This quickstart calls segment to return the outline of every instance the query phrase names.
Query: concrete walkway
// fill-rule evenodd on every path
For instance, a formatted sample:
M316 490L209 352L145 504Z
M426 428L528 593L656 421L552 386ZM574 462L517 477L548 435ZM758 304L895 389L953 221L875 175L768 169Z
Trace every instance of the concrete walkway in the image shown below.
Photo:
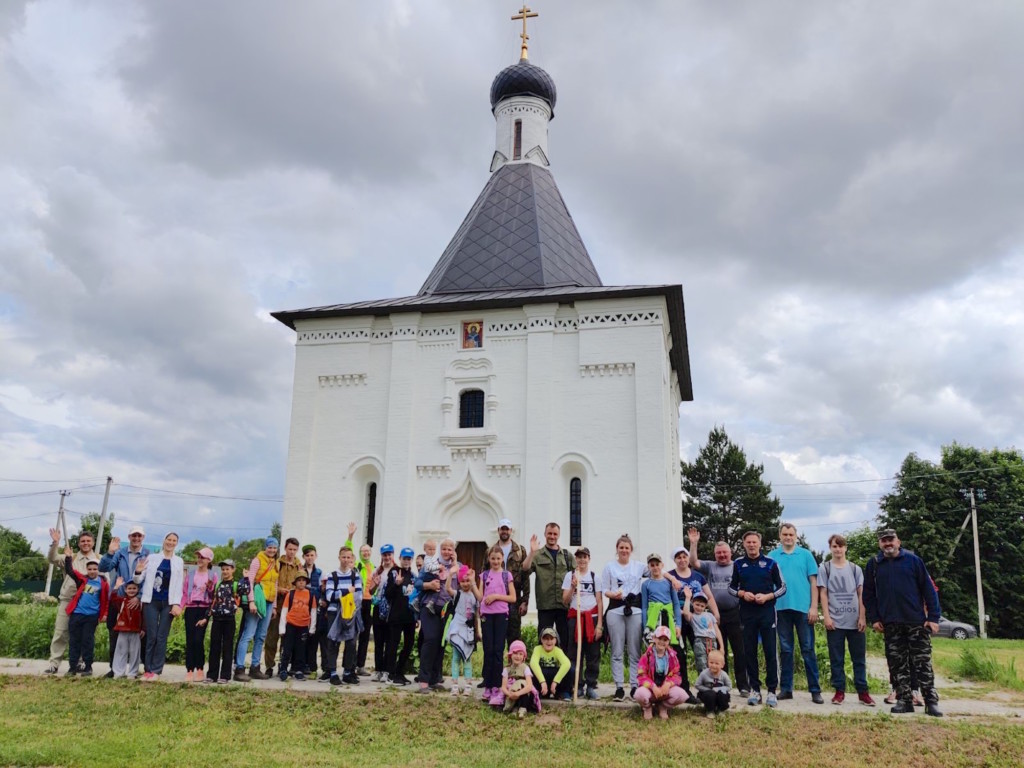
M282 682L275 678L271 680L230 684L234 686L266 690L288 690L306 693L329 695L401 695L415 692L418 686L414 683L403 688L369 682L369 678L362 678L358 686L335 686L311 680ZM794 699L780 702L776 711L780 713L795 713L822 716L837 714L889 715L889 706L880 701L888 692L873 695L879 705L872 708L859 704L855 696L849 697L842 706L829 704L830 693L825 693L826 704L814 705L806 691L796 691ZM941 698L940 707L947 718L988 717L1002 717L1024 724L1024 707L1011 702L999 701L1000 695L994 693L990 699L959 699ZM44 660L0 658L0 675L42 676L49 663ZM579 701L575 706L594 706L627 710L635 709L637 705L631 702L615 703L610 698L614 690L611 684L603 684L600 689L603 699L596 701ZM185 684L186 668L176 665L167 665L159 683ZM734 690L732 713L755 713L767 708L763 705L749 707ZM108 682L104 676L109 669L108 664L99 662L94 665L94 676L87 682L101 684ZM458 697L467 703L478 701L478 692L475 688L473 697ZM681 711L701 712L701 708L682 705ZM554 707L571 706L560 702L544 702ZM902 716L924 718L923 708L919 714ZM59 678L67 669L66 661L61 667ZM437 693L432 695L454 698L448 693ZM211 684L198 683L200 688Z

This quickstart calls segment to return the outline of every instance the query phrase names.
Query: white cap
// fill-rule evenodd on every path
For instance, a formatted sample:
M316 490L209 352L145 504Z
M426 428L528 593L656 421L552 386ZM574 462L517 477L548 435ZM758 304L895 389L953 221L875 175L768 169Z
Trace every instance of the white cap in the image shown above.
M509 518L503 518L499 520L497 527L499 530L506 527L510 529L514 528L513 527L512 522Z
M139 534L145 535L144 529L139 525L135 525L130 528L128 535Z

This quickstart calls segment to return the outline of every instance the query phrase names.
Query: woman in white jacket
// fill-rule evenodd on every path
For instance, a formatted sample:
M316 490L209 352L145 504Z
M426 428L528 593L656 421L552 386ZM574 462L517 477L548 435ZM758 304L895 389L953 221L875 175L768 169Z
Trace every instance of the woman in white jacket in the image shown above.
M143 677L144 681L155 681L162 672L165 662L167 640L173 618L181 614L181 606L184 571L183 559L174 554L178 541L178 534L171 532L164 537L162 551L154 555L149 555L141 566L141 574L138 570L134 579L142 584L141 594L146 634L144 662L146 671Z

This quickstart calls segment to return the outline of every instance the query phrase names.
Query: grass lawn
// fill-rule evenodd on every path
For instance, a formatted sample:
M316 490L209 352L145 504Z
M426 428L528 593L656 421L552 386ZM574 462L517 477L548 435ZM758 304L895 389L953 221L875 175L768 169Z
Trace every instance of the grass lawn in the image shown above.
M0 677L0 765L67 766L235 766L408 765L423 766L568 765L603 766L678 764L706 766L764 765L819 766L1019 766L1024 750L1024 728L1009 721L897 720L876 715L819 717L767 712L707 720L693 710L674 714L668 723L642 721L636 711L593 707L555 708L521 722L487 710L481 704L437 694L428 697L390 692L373 696L336 692L314 695L244 689L234 686L183 686L106 681Z
M1024 640L976 639L961 641L936 637L933 641L933 662L937 671L953 679L969 679L981 682L995 682L1005 688L1018 691L1024 691ZM964 674L964 666L962 656L966 650L972 657L991 664L974 664L984 669L986 673Z

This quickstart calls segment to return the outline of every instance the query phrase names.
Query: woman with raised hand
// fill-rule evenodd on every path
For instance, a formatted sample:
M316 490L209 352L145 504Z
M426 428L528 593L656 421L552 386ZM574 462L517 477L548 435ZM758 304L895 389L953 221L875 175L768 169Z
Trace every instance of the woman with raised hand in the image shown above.
M142 681L154 681L161 675L165 664L167 640L172 620L182 613L182 600L184 577L184 562L175 552L179 538L177 533L171 532L164 536L161 551L139 561L136 567L135 581L142 583L142 601L146 636L145 641L145 671Z

